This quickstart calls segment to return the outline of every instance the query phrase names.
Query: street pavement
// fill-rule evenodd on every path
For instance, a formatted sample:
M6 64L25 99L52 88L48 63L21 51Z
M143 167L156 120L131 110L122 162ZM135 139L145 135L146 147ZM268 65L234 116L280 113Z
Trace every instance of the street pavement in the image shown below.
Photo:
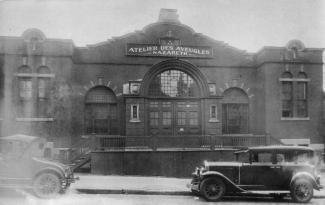
M109 176L85 174L77 174L75 174L81 178L69 188L65 194L56 197L52 199L39 199L26 191L17 189L0 189L0 205L75 205L109 204L120 205L172 205L185 204L190 205L219 204L206 202L203 198L194 196L190 194L190 190L186 186L190 179L171 178L163 177L150 177L128 176ZM271 205L297 204L292 202L291 197L286 197L282 200L277 200L272 197L233 196L224 197L220 203L231 205L236 205L239 203L242 205L264 204ZM315 191L315 196L309 204L316 205L325 205L325 190L321 191ZM325 185L325 177L322 176L321 183Z
M126 176L106 175L79 174L78 174L79 173L75 174L81 179L75 183L71 185L71 189L77 190L82 193L93 194L130 194L153 195L182 195L184 196L191 195L190 189L186 186L190 181L190 179L177 178L157 177ZM325 198L325 190L323 189L320 191L314 190L314 198ZM321 180L321 184L325 186L325 175L322 175Z
M41 199L37 198L30 194L20 193L15 196L3 196L0 190L0 205L97 205L154 205L178 205L182 204L191 205L208 205L212 204L241 205L254 205L258 204L273 205L298 205L297 203L293 203L289 197L282 200L276 200L271 197L227 197L223 198L221 202L217 203L211 202L207 202L203 199L199 197L192 196L166 195L143 195L121 194L82 194L78 193L74 190L70 189L68 192L63 195L57 197L53 199ZM325 205L325 199L321 198L313 198L309 204L312 205Z

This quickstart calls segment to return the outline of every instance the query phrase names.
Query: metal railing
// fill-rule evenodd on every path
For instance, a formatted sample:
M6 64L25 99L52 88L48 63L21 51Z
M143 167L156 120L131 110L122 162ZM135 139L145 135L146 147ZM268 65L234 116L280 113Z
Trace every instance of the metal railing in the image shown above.
M198 149L213 150L219 148L242 148L252 146L260 146L268 144L268 136L264 135L214 135L194 136L190 135L178 136L121 136L117 135L111 136L100 136L92 136L95 150L110 150L143 149L157 150L166 149Z

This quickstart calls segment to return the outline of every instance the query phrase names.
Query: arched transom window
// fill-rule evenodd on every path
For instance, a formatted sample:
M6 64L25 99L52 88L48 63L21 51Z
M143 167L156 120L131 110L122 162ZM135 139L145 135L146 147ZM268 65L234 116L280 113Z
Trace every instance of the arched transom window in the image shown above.
M157 75L151 82L149 86L149 96L166 97L195 97L199 95L199 89L197 84L193 79L191 76L186 73L179 70L176 70L172 69L163 72Z

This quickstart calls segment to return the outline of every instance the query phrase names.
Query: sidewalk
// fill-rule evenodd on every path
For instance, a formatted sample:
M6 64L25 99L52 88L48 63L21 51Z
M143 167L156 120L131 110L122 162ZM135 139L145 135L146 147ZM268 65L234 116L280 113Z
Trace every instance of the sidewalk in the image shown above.
M76 173L76 177L77 176L81 178L71 185L71 188L83 193L92 194L130 194L153 195L191 195L190 189L185 186L190 182L190 179L171 178L163 177L148 177L132 176L100 175L82 174ZM314 198L325 198L325 189L318 191L314 190ZM325 186L325 174L321 179L321 184Z

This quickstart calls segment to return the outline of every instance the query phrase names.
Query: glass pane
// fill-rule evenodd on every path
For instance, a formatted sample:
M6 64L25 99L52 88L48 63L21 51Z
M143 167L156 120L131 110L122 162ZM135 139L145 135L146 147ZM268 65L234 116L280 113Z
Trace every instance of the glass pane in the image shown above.
M41 98L47 98L47 87L48 81L49 80L40 78L39 80L38 78L38 97Z
M171 102L162 102L162 107L166 107L167 108L171 107Z
M19 83L20 93L20 97L26 99L31 99L32 97L32 80L30 79L21 79Z
M307 99L307 83L305 82L298 82L297 85L297 99L303 100L301 99Z
M150 126L158 126L158 112L150 112L149 117L150 117L149 121L150 119Z
M291 100L293 97L293 86L292 82L282 82L282 99L285 100Z
M177 125L186 125L186 112L177 112L177 117L178 117L177 121Z
M217 117L216 112L216 106L211 106L210 110L211 108L211 114L210 118L216 118Z
M282 103L282 117L292 117L293 115L293 102L290 100L283 100Z
M157 75L150 84L149 89L149 95L152 96L178 97L198 96L198 87L197 85L191 77L187 74L181 71L177 70L169 70L164 72Z
M149 106L151 107L149 108L158 108L158 102L150 102Z
M305 100L298 100L297 103L297 116L300 117L307 117L307 101Z
M163 124L164 126L168 126L171 125L171 119L172 121L171 116L171 112L163 112Z
M137 105L133 105L132 108L132 119L138 119L138 106Z

